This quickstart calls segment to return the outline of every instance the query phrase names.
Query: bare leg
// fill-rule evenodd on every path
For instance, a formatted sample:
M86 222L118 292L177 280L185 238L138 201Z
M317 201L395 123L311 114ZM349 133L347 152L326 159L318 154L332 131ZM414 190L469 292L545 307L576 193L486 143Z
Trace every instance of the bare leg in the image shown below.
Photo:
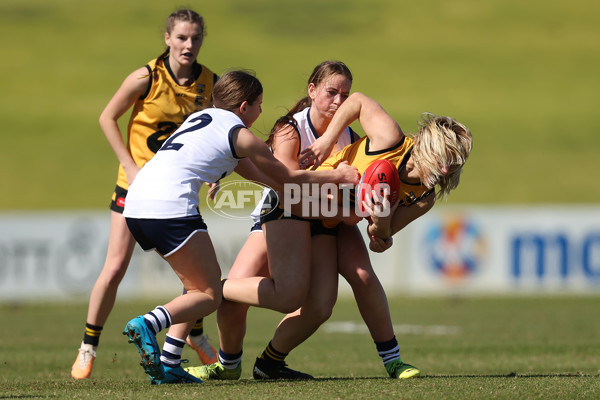
M185 341L187 337L193 328L195 323L196 322L189 322L185 323L180 323L172 325L169 329L168 334L169 335L174 337Z
M220 280L221 273L210 237L207 232L196 232L183 247L166 259L179 277L187 291L187 293L177 297L164 306L171 316L173 324L184 323L190 323L215 311L221 302L222 294Z
M245 304L223 300L217 312L217 321L218 325L221 350L229 354L236 354L242 351L244 338L246 331L246 319L249 306ZM262 232L251 233L240 251L228 275L228 279L242 278L260 276L269 277L267 258L267 253L265 237Z
M114 305L119 285L126 272L135 246L135 242L126 224L125 219L121 214L113 211L111 215L108 247L104 266L94 285L90 296L86 321L86 331L76 360L71 369L71 376L75 379L86 379L90 377L99 341L100 332L105 324Z
M185 289L184 293L163 306L157 307L154 311L133 319L127 324L124 332L136 346L142 357L141 364L152 379L151 383L201 383L201 381L181 369L180 362L180 357L184 342L180 336L187 336L190 323L215 311L220 304L222 297L220 279L221 273L210 237L207 232L194 232L183 246L171 255L164 257L181 280ZM155 335L168 325L173 325L175 334L167 336L165 344L169 346L160 356Z
M372 267L366 247L357 226L352 226L343 225L338 232L338 249L339 257L338 266L340 274L346 279L351 286L361 315L369 330L374 342L382 342L392 339L394 335L393 328L386 295L382 286Z
M337 298L338 280L336 245L336 236L324 235L319 235L312 238L311 253L311 276L309 292L305 303L300 309L285 316L277 328L271 342L274 348L283 353L288 353L307 339L317 330L320 325L330 317Z
M110 230L107 254L104 266L99 276L96 281L91 293L87 317L87 323L98 326L104 326L114 305L117 293L118 287L126 272L135 246L135 242L126 224L125 219L120 213L111 212Z
M272 278L261 277L228 279L224 286L224 296L228 300L266 308L286 313L292 312L299 308L305 300L309 285L310 245L310 228L308 222L290 219L283 219L269 222L263 225L266 236L269 268Z

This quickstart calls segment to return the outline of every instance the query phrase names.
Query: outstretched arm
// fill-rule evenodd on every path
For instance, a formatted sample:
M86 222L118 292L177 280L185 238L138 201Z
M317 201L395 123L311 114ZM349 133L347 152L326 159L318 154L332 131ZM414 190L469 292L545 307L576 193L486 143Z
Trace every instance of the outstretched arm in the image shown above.
M275 158L264 142L259 139L246 128L241 128L234 133L233 138L233 143L237 154L241 157L246 157L265 175L280 185L287 183L316 183L320 184L325 183L344 183L357 184L360 178L357 168L347 165L343 165L334 170L317 171L315 172L300 170L291 170L287 168Z
M372 224L369 225L367 229L369 236L374 236L383 239L387 239L404 228L411 222L423 215L431 209L435 203L435 193L432 192L430 195L412 205L399 207L395 205L396 208L392 207L392 211L388 217L379 218L376 212L371 212ZM367 204L368 210L373 208ZM387 205L389 208L389 201Z
M299 161L301 165L313 165L313 170L329 156L331 150L345 128L357 119L370 141L370 150L386 149L394 145L403 137L403 133L397 122L374 100L359 92L355 92L340 106L324 134L311 145L302 151Z
M287 124L274 134L274 140L272 147L274 156L286 167L291 170L299 170L297 159L298 149L300 144L299 139L292 126ZM269 177L257 168L248 158L244 158L238 165L236 172L246 179L255 181L278 191L283 191L283 187L281 184Z

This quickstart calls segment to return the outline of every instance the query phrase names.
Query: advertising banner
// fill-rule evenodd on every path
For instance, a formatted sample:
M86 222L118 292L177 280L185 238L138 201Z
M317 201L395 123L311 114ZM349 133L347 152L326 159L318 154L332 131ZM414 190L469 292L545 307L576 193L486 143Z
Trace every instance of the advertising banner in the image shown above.
M466 292L489 293L577 293L600 292L600 208L594 207L465 207L441 207L433 210L414 223L409 230L398 234L398 239L409 241L410 256L407 268L407 284L412 292Z
M460 206L456 207L437 207L394 236L394 245L384 253L370 253L372 264L388 294L401 293L415 295L448 294L579 294L600 293L600 206L507 207ZM104 264L108 241L110 212L91 211L87 212L26 212L0 214L0 301L87 298ZM119 290L119 296L126 297L165 295L173 296L182 290L181 284L167 263L153 252L144 253L137 245L133 258ZM249 233L251 222L249 217L230 218L207 211L204 215L222 271L225 277ZM340 292L351 293L348 285L341 281ZM366 225L364 221L359 226L364 235Z

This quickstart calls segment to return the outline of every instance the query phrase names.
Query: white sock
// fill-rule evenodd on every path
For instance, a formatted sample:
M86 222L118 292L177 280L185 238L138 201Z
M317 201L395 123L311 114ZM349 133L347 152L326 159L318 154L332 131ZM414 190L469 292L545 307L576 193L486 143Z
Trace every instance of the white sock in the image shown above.
M168 311L162 306L158 306L153 310L143 316L150 324L152 330L157 334L162 330L167 328L171 326L171 317Z
M181 356L184 346L186 342L182 340L167 334L160 359L162 363L172 368L177 367L181 362Z

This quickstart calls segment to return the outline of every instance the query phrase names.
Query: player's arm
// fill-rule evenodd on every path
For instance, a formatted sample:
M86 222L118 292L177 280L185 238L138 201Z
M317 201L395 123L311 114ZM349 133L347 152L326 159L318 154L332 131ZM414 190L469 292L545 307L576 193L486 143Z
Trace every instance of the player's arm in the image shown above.
M139 170L126 146L118 124L118 119L133 105L136 100L146 92L150 78L146 67L142 67L129 75L123 82L117 91L113 96L101 114L99 120L100 125L108 142L124 169L127 175L128 182L131 183Z
M377 216L377 213L371 213L371 216L373 223L368 226L367 231L370 236L374 236L383 239L389 238L404 228L411 222L423 215L431 209L435 203L435 194L433 191L425 198L409 206L397 207L394 212L390 214L390 216L381 218Z
M350 130L351 137L352 143L356 142L357 141L361 138L354 130Z
M297 155L299 148L299 138L292 126L287 124L274 134L272 147L274 156L288 169L295 170L299 169L297 159ZM276 181L265 174L252 163L249 158L244 158L238 165L235 170L239 174L243 177L260 183L276 190L283 190L283 187Z
M281 188L284 183L316 183L320 184L325 183L346 183L357 184L360 178L360 175L355 167L344 164L333 170L317 171L291 170L275 158L264 142L259 139L246 128L240 128L233 133L232 141L237 155L240 157L247 157L263 173L278 184L275 188Z
M238 164L234 170L237 173L244 178L251 181L257 182L265 186L269 187L276 190L283 190L283 186L278 182L274 180L265 174L258 168L255 166L249 158L243 158Z
M287 124L274 134L272 148L274 156L285 165L288 169L295 170L301 169L298 162L298 156L300 145L300 139L296 129L291 125ZM349 225L354 225L359 222L361 218L357 216L352 210L343 209L342 206L333 208L339 212L335 217L327 217L337 221L345 223ZM292 213L296 215L302 215L302 204L300 202L289 205L285 205L290 208ZM324 217L317 212L313 217L315 219L321 219ZM328 200L337 203L337 197L328 199ZM320 207L313 211L322 211ZM306 195L311 193L302 193Z
M370 141L370 150L376 150L385 149L393 146L403 137L403 133L398 124L376 101L359 92L355 92L349 96L336 112L325 133L310 146L303 150L299 159L300 164L312 164L318 166L325 160L344 129L357 119Z
M298 154L300 146L300 138L293 126L289 124L285 124L281 129L274 133L272 147L274 156L290 170L296 170L300 169L298 161Z

